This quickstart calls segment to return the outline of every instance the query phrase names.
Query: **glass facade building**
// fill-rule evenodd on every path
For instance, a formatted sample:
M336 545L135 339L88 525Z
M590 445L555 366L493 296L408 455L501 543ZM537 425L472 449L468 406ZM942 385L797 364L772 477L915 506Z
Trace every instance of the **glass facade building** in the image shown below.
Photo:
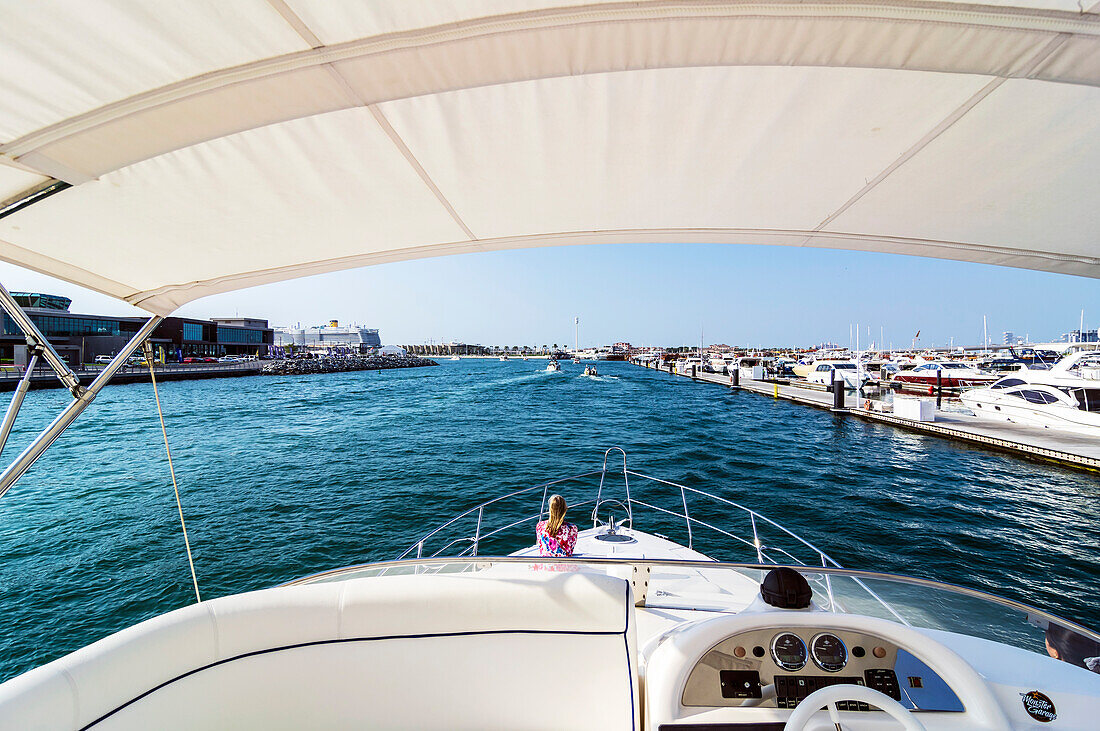
M115 317L69 313L70 299L56 295L23 293L12 293L16 300L62 358L72 366L93 362L98 356L115 356L145 323L144 317ZM273 332L266 320L251 318L226 318L211 320L195 320L168 316L156 329L150 339L158 358L172 363L190 356L217 357L228 355L265 356L274 340ZM5 311L0 318L0 362L18 364L27 362L27 348L24 333Z
M203 327L202 323L190 322L183 322L182 325L183 341L203 341Z
M219 343L263 344L263 331L260 330L237 327L221 326L220 324L217 328L217 339Z

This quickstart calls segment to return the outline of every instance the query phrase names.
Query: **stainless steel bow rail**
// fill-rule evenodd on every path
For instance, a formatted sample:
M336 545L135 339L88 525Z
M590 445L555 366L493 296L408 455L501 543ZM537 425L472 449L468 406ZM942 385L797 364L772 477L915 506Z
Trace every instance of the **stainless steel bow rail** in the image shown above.
M760 565L844 568L840 563L805 539L765 515L721 496L628 469L625 450L615 447L606 451L601 469L549 481L511 492L484 502L454 517L421 537L398 556L396 560L447 557L478 557L482 542L512 530L510 538L520 539L523 534L515 530L521 526L532 525L547 516L547 501L552 487L588 482L599 479L595 497L568 504L571 510L592 506L592 528L608 525L635 527L634 508L643 508L657 514L683 521L688 547L693 549L695 541L693 526L700 527L731 541L736 548L747 548ZM721 517L739 516L747 520L746 529L752 534L750 539L692 515L689 508L689 496L694 503L703 498L724 512ZM682 512L632 497L630 483L631 476L643 481L646 486L662 485L673 489L673 499L677 491ZM620 452L623 458L622 474L625 491L624 500L604 497L610 452ZM843 610L834 599L830 574L816 571L808 576L828 599L830 608ZM904 618L857 578L855 582L902 623L909 624ZM489 511L503 513L505 525L486 528L486 517ZM609 513L606 520L600 519L601 508L620 507L626 516L619 522ZM538 513L529 513L523 508L524 498L529 501L536 495L542 495ZM786 547L763 541L760 530L767 530L769 535L794 544ZM517 549L534 543L533 533L525 535L531 542L515 545ZM797 554L806 555L807 549L812 558L805 560ZM463 532L472 523L473 533ZM669 537L655 532L661 538Z

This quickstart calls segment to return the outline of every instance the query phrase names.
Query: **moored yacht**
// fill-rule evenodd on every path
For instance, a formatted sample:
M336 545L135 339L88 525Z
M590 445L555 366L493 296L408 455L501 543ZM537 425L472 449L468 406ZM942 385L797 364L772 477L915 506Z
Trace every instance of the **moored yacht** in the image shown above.
M867 370L859 368L855 362L849 361L831 360L817 363L807 377L808 382L822 384L830 386L839 379L843 381L846 389L861 389L872 379Z
M1005 376L986 388L971 389L961 395L961 400L978 417L1070 431L1100 438L1100 352L1085 351L1067 355L1051 368L1033 369L1025 368Z
M796 377L808 379L811 373L817 371L819 365L831 363L848 363L852 361L851 354L844 350L835 349L831 350L824 350L806 354L791 368Z
M934 386L938 383L944 387L955 388L988 385L999 378L996 374L987 373L965 363L953 361L922 363L909 370L899 371L891 380L896 384L905 384L915 386Z

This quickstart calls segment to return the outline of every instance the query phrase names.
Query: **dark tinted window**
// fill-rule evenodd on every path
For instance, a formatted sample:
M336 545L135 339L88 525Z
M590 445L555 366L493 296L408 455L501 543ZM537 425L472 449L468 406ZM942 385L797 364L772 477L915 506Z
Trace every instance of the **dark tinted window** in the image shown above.
M1047 404L1056 402L1058 399L1054 395L1041 391L1026 389L1022 389L1018 391L1012 392L1008 395L1016 396L1024 399L1029 402L1039 404Z
M1078 401L1078 408L1085 411L1096 412L1100 412L1100 389L1064 389Z
M1002 389L1014 386L1024 385L1026 382L1018 378L1005 378L998 381L992 385L992 389Z

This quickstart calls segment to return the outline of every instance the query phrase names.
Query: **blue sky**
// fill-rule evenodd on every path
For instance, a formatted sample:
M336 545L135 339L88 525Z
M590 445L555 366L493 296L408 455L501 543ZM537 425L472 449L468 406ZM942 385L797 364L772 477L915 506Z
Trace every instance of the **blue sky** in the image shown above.
M1089 330L1100 324L1100 281L1031 271L893 255L797 248L712 245L612 245L548 248L463 255L399 263L306 278L207 298L187 305L178 314L202 317L237 314L267 318L274 324L316 324L332 319L380 328L384 342L401 344L451 340L499 345L572 343L574 316L579 316L582 346L625 340L638 344L697 344L702 326L704 341L745 345L809 345L828 340L847 345L852 324L861 322L865 344L869 326L872 339L903 347L921 330L920 345L981 344L983 315L987 316L991 341L999 343L1004 329L1046 340L1077 327L1082 307ZM73 311L109 314L140 314L124 303L9 265L0 265L0 280L11 290L49 291L73 297Z

